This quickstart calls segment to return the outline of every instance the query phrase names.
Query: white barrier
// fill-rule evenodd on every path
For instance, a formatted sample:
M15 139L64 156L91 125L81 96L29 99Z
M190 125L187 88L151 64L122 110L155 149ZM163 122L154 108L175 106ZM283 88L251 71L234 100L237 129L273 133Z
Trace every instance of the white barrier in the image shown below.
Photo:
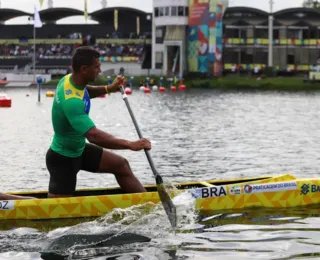
M132 62L133 63L123 62L112 63L110 62L101 62L101 70L104 72L112 70L117 74L119 73L120 68L124 68L125 72L125 75L136 76L147 76L151 75L160 76L162 75L162 69L153 69L155 70L149 69L142 69L140 63L136 63Z
M7 78L5 79L9 82L33 82L34 80L34 76L29 74L24 74L6 73L0 73L0 79ZM42 75L36 74L36 77L41 76L43 80L43 82L51 81L52 77L51 74L40 74Z

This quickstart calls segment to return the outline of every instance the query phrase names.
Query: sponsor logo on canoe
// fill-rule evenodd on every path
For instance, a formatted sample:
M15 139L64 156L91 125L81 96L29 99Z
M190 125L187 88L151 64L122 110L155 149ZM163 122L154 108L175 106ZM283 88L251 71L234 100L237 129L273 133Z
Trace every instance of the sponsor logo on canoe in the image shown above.
M218 197L222 197L227 195L225 186L215 186L211 187L200 188L192 190L189 191L193 197L197 199L201 198Z
M305 195L309 193L313 193L320 192L320 185L311 184L313 185L307 184L303 184L301 187L300 195Z
M14 201L0 201L0 211L3 210L13 210L14 208Z
M294 181L290 181L292 182L282 182L276 183L256 184L248 184L244 186L244 192L247 194L255 193L272 192L282 191L291 190L296 190L297 188L297 183Z
M229 194L232 195L240 195L242 193L241 188L240 186L231 186L229 189Z

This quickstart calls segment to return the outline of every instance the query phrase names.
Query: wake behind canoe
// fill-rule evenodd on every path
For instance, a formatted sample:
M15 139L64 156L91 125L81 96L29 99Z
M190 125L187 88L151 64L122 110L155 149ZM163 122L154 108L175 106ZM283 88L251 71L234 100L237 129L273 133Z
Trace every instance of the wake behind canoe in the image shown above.
M320 178L314 178L298 179L293 176L288 174L253 178L248 178L178 183L174 185L177 190L171 192L175 196L184 192L188 192L195 200L195 207L202 213L225 210L237 210L255 207L274 208L288 208L316 204L320 203ZM115 187L106 189L101 188L97 189L78 189L74 197L51 199L46 198L48 191L26 192L19 192L11 193L16 195L37 197L39 199L8 201L1 201L0 210L0 220L17 219L58 219L86 217L96 217L104 215L116 208L127 208L136 205L149 204L158 204L160 201L157 190L156 185L145 185L147 192L143 193L127 194L123 194L120 188Z

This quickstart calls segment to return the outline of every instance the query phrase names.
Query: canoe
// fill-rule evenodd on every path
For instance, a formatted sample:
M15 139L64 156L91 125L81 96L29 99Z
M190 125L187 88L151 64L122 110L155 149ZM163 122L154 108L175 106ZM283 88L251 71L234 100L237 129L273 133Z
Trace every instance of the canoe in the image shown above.
M243 210L251 208L290 208L315 204L320 204L320 178L297 178L289 174L274 176L266 176L251 178L247 178L178 183L173 185L169 190L172 196L177 196L182 193L188 193L194 200L195 209L201 214L207 214L208 212L230 210ZM155 185L145 185L147 192L143 193L128 194L124 194L119 187L90 189L81 189L77 190L75 196L70 198L62 198L50 199L46 198L48 191L11 192L8 194L37 197L37 199L8 201L0 201L0 220L37 220L60 219L68 219L84 217L98 217L106 214L116 208L124 209L136 205L145 205L147 208L160 202L156 187Z

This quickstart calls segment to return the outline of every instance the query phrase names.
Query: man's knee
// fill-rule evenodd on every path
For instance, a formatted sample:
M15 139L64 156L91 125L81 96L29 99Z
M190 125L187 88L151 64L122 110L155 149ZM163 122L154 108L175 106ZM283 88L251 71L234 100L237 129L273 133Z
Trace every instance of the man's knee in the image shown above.
M121 161L120 165L119 169L120 168L122 172L128 172L130 170L130 166L128 160L126 158L122 158Z

